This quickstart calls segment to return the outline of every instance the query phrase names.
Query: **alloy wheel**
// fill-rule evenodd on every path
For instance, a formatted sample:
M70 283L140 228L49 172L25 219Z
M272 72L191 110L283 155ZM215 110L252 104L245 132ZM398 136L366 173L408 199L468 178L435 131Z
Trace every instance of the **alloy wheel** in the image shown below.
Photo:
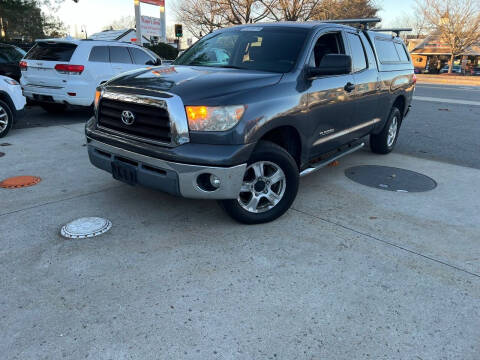
M263 213L275 207L282 199L284 195L286 186L286 178L285 174L281 168L273 162L265 161L258 161L248 166L245 173L242 186L237 200L241 207L247 211L253 213Z
M6 129L8 125L8 114L4 108L0 105L0 133L1 133L6 130Z
M390 147L394 144L397 135L398 127L398 121L396 115L392 120L392 121L388 130L387 142L387 146Z

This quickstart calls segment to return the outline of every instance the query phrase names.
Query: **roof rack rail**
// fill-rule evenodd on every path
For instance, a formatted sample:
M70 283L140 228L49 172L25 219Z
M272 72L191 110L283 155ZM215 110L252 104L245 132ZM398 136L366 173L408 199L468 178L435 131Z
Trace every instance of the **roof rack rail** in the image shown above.
M363 29L368 29L369 24L373 24L381 22L381 18L361 18L357 19L346 19L326 20L321 22L329 23L350 24L360 24Z
M379 28L377 29L372 29L372 31L381 32L391 32L395 33L398 38L400 36L400 32L408 32L412 31L412 28Z

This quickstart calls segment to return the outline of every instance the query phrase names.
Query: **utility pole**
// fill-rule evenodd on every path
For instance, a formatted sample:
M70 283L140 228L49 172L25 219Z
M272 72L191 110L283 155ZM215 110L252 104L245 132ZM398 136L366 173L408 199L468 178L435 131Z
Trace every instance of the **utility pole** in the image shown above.
M165 0L164 0L160 2L160 17L162 36L162 42L167 43L166 32L166 24L165 5Z
M140 0L134 0L135 11L136 29L136 43L141 46L143 45L142 41L141 26L141 17L140 4Z

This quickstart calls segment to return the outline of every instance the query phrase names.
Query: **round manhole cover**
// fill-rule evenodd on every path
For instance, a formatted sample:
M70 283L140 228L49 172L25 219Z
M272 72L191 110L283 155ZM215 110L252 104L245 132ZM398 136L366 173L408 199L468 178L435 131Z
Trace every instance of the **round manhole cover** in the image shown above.
M87 217L78 219L71 222L62 227L61 231L61 235L67 238L80 239L94 237L102 234L108 231L112 227L112 223L107 219L96 217Z
M400 192L422 192L434 189L438 185L435 181L429 177L413 171L392 167L369 165L363 165L349 168L345 170L345 175L350 179L360 184L379 189Z
M1 182L0 183L0 187L10 189L27 187L32 186L38 184L41 180L41 178L33 176L16 176L18 177L13 177L6 179Z

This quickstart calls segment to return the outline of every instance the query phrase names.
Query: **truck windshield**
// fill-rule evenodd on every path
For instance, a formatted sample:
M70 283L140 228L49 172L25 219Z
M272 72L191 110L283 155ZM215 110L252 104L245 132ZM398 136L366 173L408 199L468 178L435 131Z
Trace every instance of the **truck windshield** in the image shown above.
M290 27L286 28L255 27L251 26L236 30L228 31L207 37L199 41L176 60L173 65L182 65L231 68L254 70L282 73L291 71L297 60L298 56L307 36L308 30Z

